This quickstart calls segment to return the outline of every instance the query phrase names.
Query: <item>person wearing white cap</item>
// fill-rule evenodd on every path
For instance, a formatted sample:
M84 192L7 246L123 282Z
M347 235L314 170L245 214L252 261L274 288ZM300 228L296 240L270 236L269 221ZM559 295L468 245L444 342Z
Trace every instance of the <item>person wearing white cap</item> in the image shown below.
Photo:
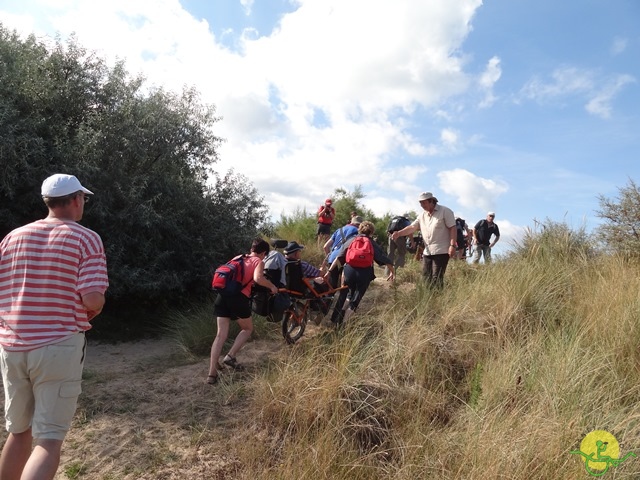
M491 250L500 239L500 234L498 226L494 221L495 216L495 212L489 211L485 219L478 221L474 227L473 232L474 243L476 246L474 254L473 263L478 264L482 255L483 256L485 264L491 263ZM492 234L495 238L492 243L491 241Z
M75 176L56 173L42 183L41 194L48 209L47 217L11 231L0 243L0 323L0 365L4 385L6 427L9 433L0 457L0 478L26 478L53 479L59 466L62 443L71 424L80 392L86 344L84 332L91 328L90 322L103 308L108 282L105 253L101 238L97 233L76 223L83 217L85 204L92 192L81 185Z
M422 272L424 278L431 286L442 287L445 274L449 259L456 255L457 235L455 217L453 211L449 208L438 204L438 199L430 192L424 192L419 195L418 199L423 211L410 225L391 234L391 238L395 240L399 237L410 235L420 228L424 244Z

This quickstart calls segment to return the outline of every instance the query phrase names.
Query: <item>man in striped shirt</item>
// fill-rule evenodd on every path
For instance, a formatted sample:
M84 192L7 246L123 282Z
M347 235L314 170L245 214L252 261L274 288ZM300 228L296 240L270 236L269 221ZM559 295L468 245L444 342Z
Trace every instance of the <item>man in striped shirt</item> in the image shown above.
M49 212L47 217L11 231L0 243L0 364L4 386L6 428L9 433L0 457L0 479L53 479L59 465L62 443L71 424L81 389L81 380L86 344L84 332L91 328L90 320L102 311L108 282L104 248L99 235L77 223L81 219L91 191L82 186L74 175L55 174L43 181L41 193Z

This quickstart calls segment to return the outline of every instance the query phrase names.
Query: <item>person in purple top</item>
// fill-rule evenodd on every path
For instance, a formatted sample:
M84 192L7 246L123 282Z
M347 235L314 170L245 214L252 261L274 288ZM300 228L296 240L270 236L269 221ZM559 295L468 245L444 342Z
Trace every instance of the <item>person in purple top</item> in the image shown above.
M314 278L322 277L322 271L309 263L305 261L301 260L301 253L304 248L304 245L301 245L294 241L291 241L284 250L285 257L287 261L300 261L302 270L303 276L307 278Z

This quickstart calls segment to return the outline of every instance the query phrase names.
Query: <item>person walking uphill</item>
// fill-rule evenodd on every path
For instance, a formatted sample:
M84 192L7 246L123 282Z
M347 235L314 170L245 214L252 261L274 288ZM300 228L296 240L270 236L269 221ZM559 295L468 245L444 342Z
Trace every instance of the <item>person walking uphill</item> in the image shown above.
M0 243L0 365L4 387L6 428L9 433L0 457L0 480L53 479L59 466L62 443L70 427L80 393L86 342L84 332L91 328L91 321L103 308L108 281L105 253L102 241L98 234L78 224L83 216L85 204L93 193L82 185L74 175L54 174L42 183L41 194L48 209L47 217L11 231Z
M395 271L393 263L378 244L371 238L375 231L375 227L372 222L363 221L358 228L358 235L348 240L341 248L334 262L344 262L343 284L350 288L341 290L332 315L331 320L336 326L346 322L358 307L369 285L375 278L373 263L375 262L381 266L386 266L389 272L387 280L393 281L395 277ZM347 304L348 294L351 301Z
M391 234L396 231L398 231L412 223L406 216L394 216L387 227L389 257L397 268L404 267L407 250L407 243L405 238L397 238L396 240L392 239ZM413 248L414 244L413 236L411 234L410 239L410 248ZM385 273L389 273L387 270Z
M455 216L452 210L447 207L438 204L438 199L429 192L423 192L418 199L420 204L424 211L420 213L415 221L410 225L392 234L393 239L411 234L420 228L424 244L422 272L425 279L432 286L442 287L445 274L449 259L456 255L457 236Z
M479 263L481 256L484 256L484 260L487 265L491 262L491 250L500 239L500 234L498 225L494 223L495 213L493 212L488 212L486 219L480 220L474 227L473 232L474 242L476 245L476 249L474 253L473 263ZM491 243L491 236L495 235L495 240Z
M350 221L350 223L336 230L323 246L323 250L327 256L323 262L323 266L326 265L331 266L338 254L342 245L350 239L358 234L358 229L363 220L361 216L353 216ZM332 287L337 287L342 270L341 266L336 266L330 271L329 278Z
M227 296L218 293L214 305L214 312L217 318L217 332L211 348L210 364L207 382L212 385L217 383L219 360L223 346L227 339L231 320L236 320L241 330L236 337L232 346L222 361L225 365L238 370L243 368L236 360L236 355L251 336L253 329L251 313L251 290L254 282L269 289L274 294L278 292L278 288L264 275L264 265L263 261L271 248L265 240L258 238L253 241L251 248L251 253L242 259L244 266L244 274L241 282L243 286L242 290L238 293Z

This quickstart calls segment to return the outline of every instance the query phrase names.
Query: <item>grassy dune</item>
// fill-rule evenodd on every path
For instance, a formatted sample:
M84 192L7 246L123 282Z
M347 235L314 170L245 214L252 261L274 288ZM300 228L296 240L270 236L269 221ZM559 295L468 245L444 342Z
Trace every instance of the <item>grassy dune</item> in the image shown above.
M520 249L512 258L488 266L451 263L444 292L431 292L418 282L416 288L402 288L403 284L417 282L417 264L402 272L397 286L385 293L366 311L360 311L343 333L321 335L292 349L256 378L251 388L250 416L258 422L249 432L240 452L245 469L243 478L299 479L303 478L400 479L431 478L464 479L486 478L559 479L587 478L583 460L569 452L579 449L581 440L592 430L607 430L618 439L621 453L640 452L640 374L640 313L638 265L619 258L596 256L564 243L561 237ZM640 459L631 458L606 473L616 478L637 478L640 474Z

